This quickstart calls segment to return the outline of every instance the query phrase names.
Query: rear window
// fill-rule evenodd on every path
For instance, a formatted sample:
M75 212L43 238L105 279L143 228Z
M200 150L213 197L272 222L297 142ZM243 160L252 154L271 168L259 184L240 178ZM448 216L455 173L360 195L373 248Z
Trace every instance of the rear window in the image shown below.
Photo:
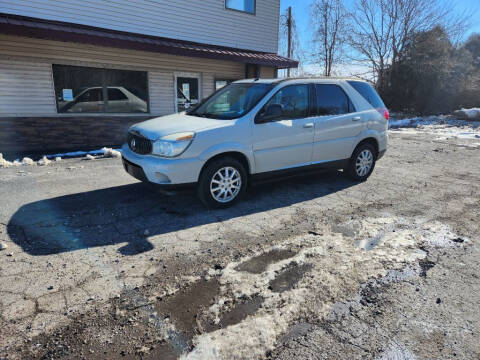
M349 84L357 91L375 108L385 108L385 106L379 95L377 93L368 83L360 81L348 81Z

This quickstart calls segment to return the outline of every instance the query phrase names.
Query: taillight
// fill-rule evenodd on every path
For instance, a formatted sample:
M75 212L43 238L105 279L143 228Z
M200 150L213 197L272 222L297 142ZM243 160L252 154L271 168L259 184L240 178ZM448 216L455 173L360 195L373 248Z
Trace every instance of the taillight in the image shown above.
M386 120L389 120L389 112L387 108L377 108L376 110L381 114L383 115Z

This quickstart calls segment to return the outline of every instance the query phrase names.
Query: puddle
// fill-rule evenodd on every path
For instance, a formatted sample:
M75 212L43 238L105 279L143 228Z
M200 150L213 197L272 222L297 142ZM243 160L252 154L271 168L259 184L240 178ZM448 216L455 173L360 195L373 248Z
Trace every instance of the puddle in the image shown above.
M287 291L293 288L303 276L303 275L313 267L309 264L303 265L298 265L295 261L289 264L286 270L285 270L269 283L269 289L275 292L282 292Z
M234 270L240 271L247 272L255 274L259 274L265 271L268 266L269 265L276 262L295 256L297 253L290 250L279 249L275 249L268 252L264 253L249 260L237 266Z
M191 340L198 330L198 317L215 302L215 297L219 294L220 288L220 284L216 278L207 281L201 280L191 284L188 288L180 290L172 296L158 302L155 307L159 315L170 318L170 322L173 323L178 332L184 337L186 342L191 345Z
M218 324L210 323L205 326L205 331L210 332L233 325L238 324L249 316L253 314L260 308L264 301L264 298L261 296L255 296L251 298L238 303L230 310L226 312L221 315L220 320Z

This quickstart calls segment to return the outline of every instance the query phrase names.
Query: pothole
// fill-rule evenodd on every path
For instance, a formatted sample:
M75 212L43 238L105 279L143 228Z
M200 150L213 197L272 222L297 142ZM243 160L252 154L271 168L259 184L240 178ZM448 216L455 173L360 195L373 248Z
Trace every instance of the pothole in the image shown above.
M250 259L238 265L234 270L239 271L247 272L255 274L259 274L265 271L269 264L278 262L282 260L290 258L296 255L296 252L290 250L282 249L274 249L270 251L257 256Z
M290 290L296 285L306 272L312 268L312 264L297 265L299 264L295 262L291 262L288 266L286 270L285 270L269 283L269 289L274 292L278 293Z
M191 345L191 341L194 335L201 332L200 317L204 310L209 308L215 301L215 297L220 293L220 283L215 277L207 281L201 280L195 282L185 289L179 291L172 296L158 302L155 307L158 313L165 317L170 319L170 322L174 324L175 328L185 337L185 341Z

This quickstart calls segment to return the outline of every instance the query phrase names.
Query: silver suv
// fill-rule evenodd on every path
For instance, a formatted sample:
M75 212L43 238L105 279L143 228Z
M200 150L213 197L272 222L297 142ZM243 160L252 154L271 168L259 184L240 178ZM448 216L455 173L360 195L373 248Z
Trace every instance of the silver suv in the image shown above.
M348 176L357 181L366 180L372 172L376 161L385 153L387 146L388 111L375 90L367 82L345 79L250 79L235 82L219 90L189 111L152 119L132 126L129 130L127 140L122 149L124 169L137 179L172 187L196 185L199 197L208 207L227 207L239 200L245 192L249 183L258 179L306 169L329 167L343 169Z

